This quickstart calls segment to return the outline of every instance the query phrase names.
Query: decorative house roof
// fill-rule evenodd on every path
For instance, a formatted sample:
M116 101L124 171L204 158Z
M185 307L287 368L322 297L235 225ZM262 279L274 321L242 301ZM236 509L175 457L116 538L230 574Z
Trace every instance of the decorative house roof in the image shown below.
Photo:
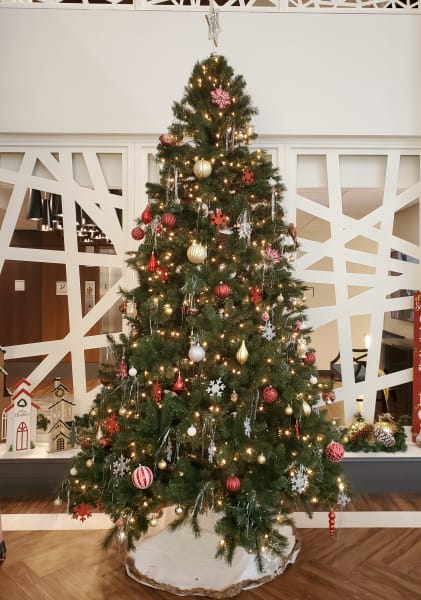
M76 403L69 400L63 398L59 398L52 404L48 407L48 409L52 409L53 408L58 404L62 402L66 403L73 406L76 406Z
M50 433L55 429L62 426L67 429L70 430L71 430L72 425L72 421L68 422L65 422L61 420L59 420L50 428L48 433Z
M30 382L25 379L23 379L18 382L16 391L12 394L11 403L5 410L6 413L12 409L16 403L18 406L20 401L24 400L24 396L28 396L27 401L31 403L31 406L37 410L40 410L40 406L32 400L33 396L25 387L19 387L25 385L31 386Z

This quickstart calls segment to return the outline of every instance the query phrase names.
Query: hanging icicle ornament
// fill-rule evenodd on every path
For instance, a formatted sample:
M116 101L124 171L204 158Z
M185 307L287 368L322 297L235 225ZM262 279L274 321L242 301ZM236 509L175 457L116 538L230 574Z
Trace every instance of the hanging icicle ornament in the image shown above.
M244 340L243 340L236 354L236 358L240 365L243 365L247 362L249 355L246 345Z
M250 215L248 210L244 209L241 213L237 219L237 225L236 223L238 234L240 239L245 239L247 246L250 244L251 238L252 227L250 219Z
M275 188L273 180L270 180L271 188L271 219L273 223L275 219L275 217L276 199Z
M244 433L249 439L251 436L251 420L249 416L246 416L243 423L244 427Z
M299 465L297 469L291 473L290 478L291 485L291 489L299 494L303 494L309 485L309 481L308 472L307 468L303 465Z
M187 257L190 262L194 264L203 264L207 257L207 251L206 247L199 243L193 242L195 243L191 244L187 250Z
M212 165L210 161L204 159L200 159L195 162L195 163L193 167L193 172L195 176L199 179L204 179L210 176L210 175L212 171Z
M154 251L152 251L149 261L147 265L149 272L154 273L158 268L159 264Z

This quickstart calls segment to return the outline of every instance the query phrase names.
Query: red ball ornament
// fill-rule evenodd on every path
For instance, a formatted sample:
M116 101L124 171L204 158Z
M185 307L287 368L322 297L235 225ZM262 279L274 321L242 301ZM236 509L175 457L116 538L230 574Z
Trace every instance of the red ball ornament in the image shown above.
M184 382L181 376L180 371L177 378L177 379L173 386L173 391L177 393L181 393L184 389Z
M133 239L139 241L143 239L145 235L145 232L140 226L133 228L131 232L131 235Z
M230 493L234 493L238 492L241 486L241 482L239 478L236 476L229 476L225 481L225 487Z
M330 461L336 463L342 461L342 460L344 456L344 447L340 443L332 441L326 447L326 454Z
M150 212L150 205L148 204L142 213L141 218L141 219L144 224L149 224L153 219L153 218Z
M277 389L271 386L267 386L263 389L262 396L264 402L269 404L273 403L277 400L279 395Z
M154 273L158 268L159 264L154 252L152 252L151 255L150 259L147 266L149 272Z
M316 360L315 354L313 352L307 351L304 356L303 361L305 364L310 365L314 364Z
M226 284L225 283L221 283L215 287L214 290L215 295L220 299L224 299L230 296L231 292L231 288Z
M335 399L335 393L332 391L326 391L322 393L322 399L328 404L332 403Z
M169 229L172 229L175 225L177 220L175 215L171 213L164 213L161 218L161 222L163 226Z
M132 472L132 482L134 486L140 489L145 489L151 486L153 479L153 475L152 471L149 467L140 465Z
M112 446L112 439L108 437L104 436L98 440L98 444L101 448L106 449L110 449Z
M163 146L167 146L168 147L173 146L175 145L174 140L170 137L164 134L163 134L159 136L159 140Z

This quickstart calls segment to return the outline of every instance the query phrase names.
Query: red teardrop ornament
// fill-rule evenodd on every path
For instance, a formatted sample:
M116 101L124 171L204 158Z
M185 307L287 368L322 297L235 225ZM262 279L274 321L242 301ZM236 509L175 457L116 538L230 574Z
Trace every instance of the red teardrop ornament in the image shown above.
M151 254L151 256L147 266L148 270L152 273L153 273L157 270L159 263L153 251Z
M150 205L148 204L142 213L141 218L141 219L144 224L149 224L153 219L153 218L150 212Z
M180 371L177 378L177 379L173 386L173 391L176 391L174 392L179 393L183 391L184 389L184 382L181 376Z

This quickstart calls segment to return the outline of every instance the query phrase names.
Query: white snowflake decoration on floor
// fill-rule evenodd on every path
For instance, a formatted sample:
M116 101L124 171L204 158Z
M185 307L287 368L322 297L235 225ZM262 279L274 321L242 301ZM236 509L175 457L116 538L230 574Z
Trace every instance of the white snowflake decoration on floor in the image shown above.
M299 465L293 475L291 475L291 486L292 490L298 492L296 493L302 494L307 488L309 484L308 472L307 468L303 465Z
M216 380L210 380L208 388L206 389L207 393L211 396L215 396L219 398L222 396L223 391L226 387L224 383L222 383L222 379L221 377Z
M267 321L263 329L262 337L268 341L269 341L273 340L276 336L275 332L275 328L270 321Z
M130 458L126 458L122 455L121 455L118 460L117 460L113 462L112 467L113 475L117 477L122 477L130 471L130 467L129 466L130 462Z

